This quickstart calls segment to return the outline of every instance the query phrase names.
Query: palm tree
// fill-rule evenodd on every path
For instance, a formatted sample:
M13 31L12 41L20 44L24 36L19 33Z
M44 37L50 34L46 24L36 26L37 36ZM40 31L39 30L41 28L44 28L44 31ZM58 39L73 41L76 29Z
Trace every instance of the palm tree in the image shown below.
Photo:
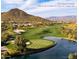
M15 44L18 46L19 50L19 51L23 53L25 50L26 52L26 40L24 38L23 39L21 35L17 35L15 40Z

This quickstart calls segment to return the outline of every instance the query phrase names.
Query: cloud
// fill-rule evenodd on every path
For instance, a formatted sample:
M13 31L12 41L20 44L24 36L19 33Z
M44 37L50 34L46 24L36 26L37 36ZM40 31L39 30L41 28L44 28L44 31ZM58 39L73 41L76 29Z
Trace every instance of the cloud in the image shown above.
M25 9L32 8L37 5L38 0L26 0L24 4L19 7L20 9L24 9L27 8Z
M27 13L28 12L30 14L37 16L44 17L57 16L63 16L72 15L76 15L76 8L75 4L76 6L76 1L74 0L53 0L55 1L52 0L52 1L41 3L37 6L35 8L29 9L30 10L25 9ZM32 5L31 7L33 7Z
M10 4L19 4L23 2L23 0L4 0L5 3Z
M31 10L26 11L30 14L37 16L44 17L44 18L54 16L65 16L72 15L76 15L76 8L46 8L44 9L43 7L42 11L39 7L39 9ZM34 12L37 11L39 12Z
M15 4L13 5L8 7L8 9L9 9L16 7L25 11L30 14L37 16L44 17L57 16L62 16L65 15L63 16L68 15L76 15L76 9L75 4L76 6L76 0L50 0L46 1L48 0L43 0L43 3L42 0L5 0L5 2L11 5L11 4ZM7 4L6 6L5 4L4 9L7 9L5 7L9 6ZM42 2L39 2L40 1ZM18 4L18 5L17 6L17 4ZM13 6L14 6L15 7L13 7ZM62 6L62 7L61 8L61 6ZM69 6L71 7L68 7Z

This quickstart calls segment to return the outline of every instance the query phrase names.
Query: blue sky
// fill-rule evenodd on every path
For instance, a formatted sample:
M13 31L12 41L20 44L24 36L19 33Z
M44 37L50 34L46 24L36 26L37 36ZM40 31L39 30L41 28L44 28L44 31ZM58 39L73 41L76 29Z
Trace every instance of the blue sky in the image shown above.
M23 10L29 14L36 15L34 16L46 17L59 16L67 16L76 15L76 0L1 0L1 11L4 12L5 12L11 9L15 8L19 8L19 9Z

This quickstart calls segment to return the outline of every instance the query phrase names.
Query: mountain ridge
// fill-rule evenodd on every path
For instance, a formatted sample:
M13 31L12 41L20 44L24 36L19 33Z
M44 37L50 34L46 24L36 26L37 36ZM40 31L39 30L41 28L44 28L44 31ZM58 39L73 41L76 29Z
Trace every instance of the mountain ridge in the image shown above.
M58 21L69 22L75 22L76 24L77 19L76 21L77 17L73 15L69 16L54 16L53 18L53 16L46 19L53 21L57 21L60 22Z
M45 23L48 24L46 23L50 23L52 22L48 20L40 17L31 15L19 9L15 8L13 9L12 9L7 12L5 12L1 13L1 17L2 21L11 22L9 21L14 21L18 23L21 22L26 22L35 23L35 24L39 22Z

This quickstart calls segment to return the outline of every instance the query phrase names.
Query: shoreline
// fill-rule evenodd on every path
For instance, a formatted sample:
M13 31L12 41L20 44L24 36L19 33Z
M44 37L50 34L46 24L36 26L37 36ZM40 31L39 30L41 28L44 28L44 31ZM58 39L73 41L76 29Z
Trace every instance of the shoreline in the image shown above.
M43 38L46 39L48 37L55 38L63 40L74 41L72 42L76 42L78 41L74 39L70 39L65 37L58 37L50 36L48 36Z

